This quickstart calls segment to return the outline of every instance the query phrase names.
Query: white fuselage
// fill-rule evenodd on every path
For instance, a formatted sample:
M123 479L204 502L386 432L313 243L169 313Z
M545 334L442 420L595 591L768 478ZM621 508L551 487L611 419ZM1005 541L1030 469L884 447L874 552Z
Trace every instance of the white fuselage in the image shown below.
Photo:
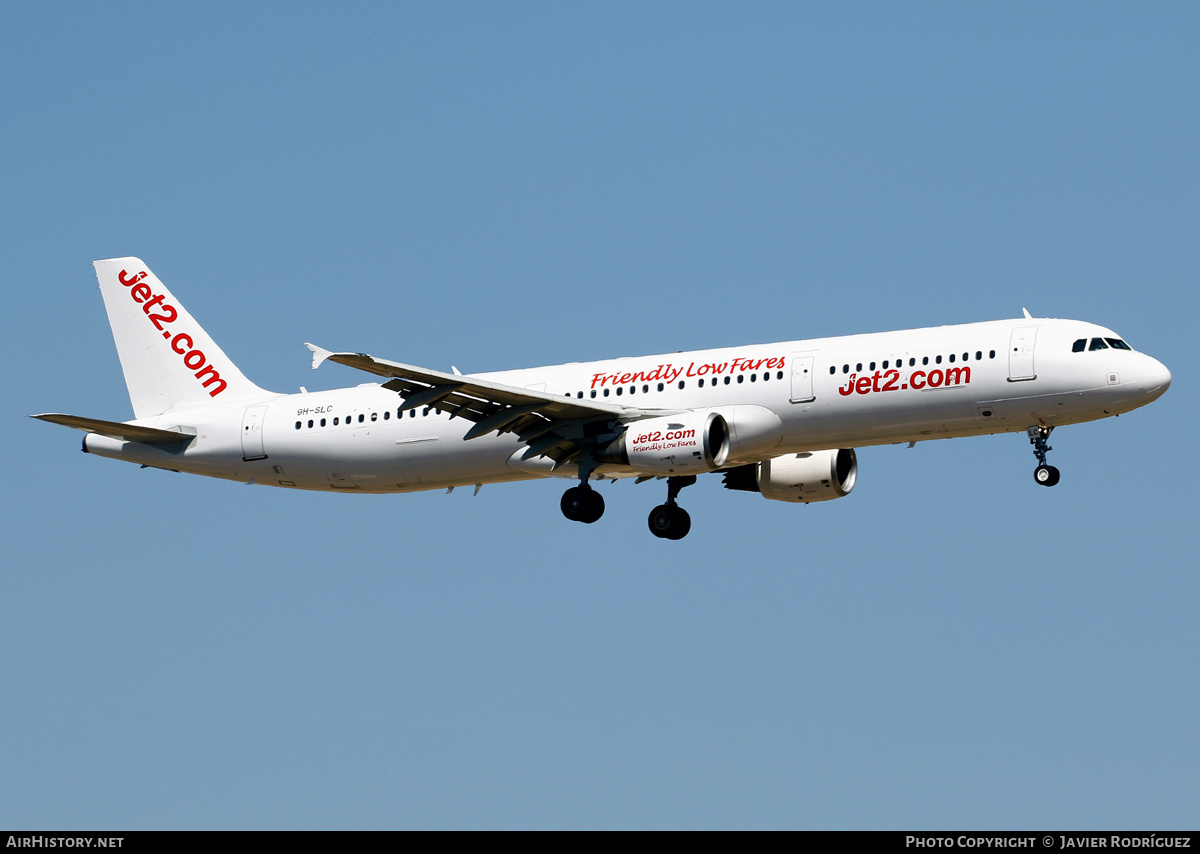
M1080 320L1021 319L570 364L474 375L509 386L666 411L714 409L727 417L735 435L727 467L797 452L1019 431L1038 424L1053 427L1122 413L1149 403L1165 391L1171 375L1159 361L1136 351L1110 348L1072 352L1073 341L1118 338L1109 330ZM88 434L86 451L157 467L261 484L308 489L375 493L412 491L527 479L552 474L550 459L519 460L526 446L507 432L463 440L472 423L426 407L399 413L400 396L375 382L349 388L183 408L133 423L195 434L190 444L173 449ZM593 477L627 477L642 474L629 466L605 465ZM575 466L565 466L554 474L577 478Z

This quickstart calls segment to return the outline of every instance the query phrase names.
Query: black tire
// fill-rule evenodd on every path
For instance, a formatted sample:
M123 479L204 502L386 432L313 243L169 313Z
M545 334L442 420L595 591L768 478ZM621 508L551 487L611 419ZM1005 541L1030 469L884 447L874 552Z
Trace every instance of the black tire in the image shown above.
M584 493L588 491L582 487L576 486L568 489L564 492L560 501L560 507L564 516L570 521L580 521L582 511L585 505Z
M588 524L594 523L603 515L605 507L603 497L597 492L589 487L581 486L575 486L565 491L560 502L560 507L565 517L570 520Z
M586 495L585 500L584 510L580 517L579 521L588 524L598 521L602 516L605 510L605 505L604 500L601 494L593 489L589 488L585 490Z
M674 540L682 539L690 530L690 516L686 511L675 505L664 504L655 507L650 513L648 519L648 526L650 530L656 537Z
M1035 470L1035 481L1040 485L1051 487L1057 484L1060 479L1060 472L1056 467L1048 465L1039 465Z
M679 540L684 538L690 531L691 523L690 516L687 511L680 507L675 507L675 519L672 531L668 538L674 540Z

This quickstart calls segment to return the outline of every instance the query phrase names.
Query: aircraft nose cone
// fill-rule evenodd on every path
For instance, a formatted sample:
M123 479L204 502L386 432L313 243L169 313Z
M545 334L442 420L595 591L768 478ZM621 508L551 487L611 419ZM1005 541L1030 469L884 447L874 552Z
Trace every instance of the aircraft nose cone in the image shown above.
M1168 368L1156 359L1148 357L1148 363L1145 373L1145 389L1156 398L1164 393L1170 386L1172 377Z

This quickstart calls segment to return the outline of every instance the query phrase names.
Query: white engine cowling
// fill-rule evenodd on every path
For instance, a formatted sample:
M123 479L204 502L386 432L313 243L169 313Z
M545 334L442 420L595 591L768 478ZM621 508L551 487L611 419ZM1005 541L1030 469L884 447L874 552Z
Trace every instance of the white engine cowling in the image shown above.
M731 439L730 464L740 461L758 460L768 455L781 441L783 434L783 426L779 417L769 408L756 405L737 404L711 408L724 417L730 429Z
M714 471L724 465L730 450L730 433L726 421L720 414L712 412L690 412L670 416L641 420L627 425L626 431L609 445L600 456L602 461L627 465L644 475L663 476L680 476Z
M772 500L807 503L835 499L849 494L855 485L857 470L856 455L854 449L834 449L779 456L759 463L757 469L757 484L763 496Z

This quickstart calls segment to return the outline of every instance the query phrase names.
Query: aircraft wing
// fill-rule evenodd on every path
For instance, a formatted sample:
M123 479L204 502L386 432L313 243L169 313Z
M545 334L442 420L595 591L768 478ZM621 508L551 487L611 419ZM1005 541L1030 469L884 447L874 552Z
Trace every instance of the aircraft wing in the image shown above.
M45 413L29 416L45 421L50 422L123 441L139 442L147 444L168 444L192 440L195 436L181 432L56 413Z
M463 438L469 440L494 432L512 432L530 446L523 457L547 456L562 464L575 455L578 439L585 435L584 425L600 421L630 421L651 415L663 414L664 410L646 410L612 403L558 396L541 391L516 387L462 375L437 371L385 360L360 353L335 353L311 344L305 344L313 353L313 370L328 360L390 379L382 385L404 398L400 411L427 406L476 422Z

